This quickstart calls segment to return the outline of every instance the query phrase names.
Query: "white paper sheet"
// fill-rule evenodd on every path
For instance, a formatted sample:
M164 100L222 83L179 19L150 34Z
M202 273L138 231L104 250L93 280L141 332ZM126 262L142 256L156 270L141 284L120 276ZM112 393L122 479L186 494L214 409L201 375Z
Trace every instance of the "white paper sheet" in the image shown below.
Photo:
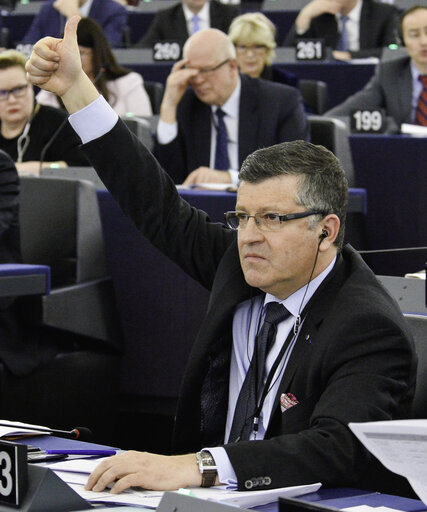
M391 471L406 477L420 499L427 505L427 420L395 420L389 421L358 423L350 423L349 427L358 438L371 453L380 460L385 467Z
M48 435L51 433L44 430L50 430L50 428L45 426L29 424L27 423L11 421L3 419L0 419L0 438L13 437L18 437L43 434L44 435Z

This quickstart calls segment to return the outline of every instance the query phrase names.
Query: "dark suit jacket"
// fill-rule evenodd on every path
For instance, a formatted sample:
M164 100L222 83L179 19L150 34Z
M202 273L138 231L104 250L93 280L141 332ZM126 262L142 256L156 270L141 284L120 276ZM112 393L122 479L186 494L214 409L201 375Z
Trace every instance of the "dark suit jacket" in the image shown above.
M162 9L158 11L146 34L136 43L135 47L141 47L150 48L158 41L167 40L178 41L181 48L189 36L186 22L181 2L167 9ZM216 28L227 33L231 22L234 18L240 14L239 8L235 6L223 4L215 0L211 0L209 6L211 28Z
M40 358L38 351L38 331L34 325L34 331L28 331L29 322L27 316L31 316L28 305L15 297L1 297L0 302L0 360L14 375L22 375L27 374L39 364ZM21 253L19 217L19 177L12 159L4 151L0 150L0 263L22 263Z
M107 38L112 46L121 46L124 29L127 23L127 11L125 7L113 0L94 0L89 13L89 17L97 21L104 31ZM35 43L41 38L47 36L62 37L63 31L66 21L65 17L60 14L53 6L54 0L50 0L41 7L39 12L33 21L29 29L24 37L24 42Z
M373 56L380 56L382 48L396 41L396 35L398 11L394 6L372 0L363 0L360 21L360 51L350 52L353 58ZM334 15L330 14L324 14L313 19L308 32L297 36L295 26L289 32L283 44L285 46L294 46L296 42L299 38L324 38L326 46L335 49L339 40L338 24Z
M238 478L239 489L245 489L245 482L259 477L271 476L271 484L252 488L269 488L320 481L329 486L382 487L378 479L369 481L369 471L376 465L347 427L348 421L386 420L408 414L414 389L415 359L411 337L400 310L356 252L348 245L339 257L333 271L315 293L281 384L265 440L238 443L225 446ZM84 149L102 179L120 205L144 236L211 292L208 310L192 349L182 384L176 417L174 445L176 453L186 453L223 443L227 406L229 369L232 340L232 319L237 304L261 292L246 285L239 262L235 232L218 223L211 223L205 212L192 208L179 196L173 183L148 151L119 123L103 137L84 145ZM282 414L279 405L279 395L286 392L292 392L300 402Z
M377 67L375 74L363 89L350 97L342 103L324 114L328 116L349 116L353 109L371 109L382 108L386 110L386 115L392 117L399 128L402 123L412 123L412 77L409 57L404 57L381 63Z
M0 150L0 263L18 263L22 261L21 256L19 226L19 178L14 164L11 158L4 151Z
M296 88L268 81L250 78L246 75L241 75L241 92L240 99L238 144L239 152L238 159L239 167L247 156L257 149L273 145L281 142L307 138L307 126L303 102L300 93ZM170 143L166 145L156 144L155 153L162 166L172 177L176 183L182 183L189 173L200 166L210 166L211 116L211 107L200 101L190 88L180 102L177 113L178 129L178 136Z

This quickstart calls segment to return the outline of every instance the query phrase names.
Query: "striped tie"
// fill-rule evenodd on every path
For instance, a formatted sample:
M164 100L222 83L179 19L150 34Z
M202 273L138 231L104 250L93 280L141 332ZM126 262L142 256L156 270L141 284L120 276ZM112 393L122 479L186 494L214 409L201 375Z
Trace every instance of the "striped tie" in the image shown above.
M199 21L200 23L200 18L196 15L195 14L192 18L192 31L191 33L193 34L199 31L200 30L200 26Z
M427 75L419 75L419 79L423 86L423 88L419 97L418 102L416 109L415 116L415 124L425 126L427 126Z
M348 33L346 25L349 18L346 16L342 16L341 19L342 26L339 41L338 41L336 49L340 51L348 51L349 49L348 37Z

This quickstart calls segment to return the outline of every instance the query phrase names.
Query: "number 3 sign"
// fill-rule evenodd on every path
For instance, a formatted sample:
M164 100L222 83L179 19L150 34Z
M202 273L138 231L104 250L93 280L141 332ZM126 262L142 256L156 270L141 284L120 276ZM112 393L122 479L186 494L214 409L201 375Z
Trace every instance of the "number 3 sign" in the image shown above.
M0 503L15 506L19 506L22 502L26 492L28 483L27 450L27 446L1 441L0 444Z

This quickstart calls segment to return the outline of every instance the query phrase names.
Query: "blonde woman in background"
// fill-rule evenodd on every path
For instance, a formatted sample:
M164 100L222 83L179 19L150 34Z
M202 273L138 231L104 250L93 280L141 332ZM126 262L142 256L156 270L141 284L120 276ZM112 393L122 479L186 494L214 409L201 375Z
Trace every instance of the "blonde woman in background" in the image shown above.
M39 105L34 99L33 86L27 80L25 66L27 57L19 51L10 49L0 53L0 148L10 155L14 161L18 171L38 174L41 167L53 165L63 167L69 165L89 165L88 160L78 149L81 142L69 125L66 113L55 108Z
M236 49L236 56L240 71L254 78L261 78L293 86L298 86L298 81L297 76L282 69L277 69L272 67L272 63L275 57L275 52L276 44L275 37L276 29L274 25L266 16L258 12L253 13L246 13L235 18L231 24L228 34Z

